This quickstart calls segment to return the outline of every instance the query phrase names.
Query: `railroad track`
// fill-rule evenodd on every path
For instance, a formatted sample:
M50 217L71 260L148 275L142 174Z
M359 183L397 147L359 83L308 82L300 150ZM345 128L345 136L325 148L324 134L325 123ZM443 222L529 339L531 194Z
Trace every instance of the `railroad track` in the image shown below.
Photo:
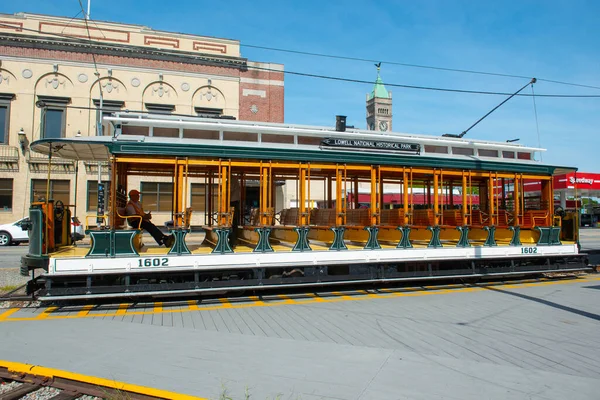
M9 301L13 302L16 301L27 302L36 300L35 295L29 295L25 294L26 290L27 284L24 284L6 293L0 294L0 303L5 301Z
M87 400L95 399L128 400L173 399L195 399L193 397L180 394L97 378L93 378L78 374L25 364L5 362L0 362L0 400L13 400L27 398L59 400L69 400L83 398Z

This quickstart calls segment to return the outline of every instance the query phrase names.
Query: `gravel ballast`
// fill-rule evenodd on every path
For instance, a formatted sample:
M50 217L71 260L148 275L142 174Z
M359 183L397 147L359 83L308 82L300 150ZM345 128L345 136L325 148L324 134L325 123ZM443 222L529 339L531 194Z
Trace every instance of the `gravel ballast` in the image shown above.
M30 277L21 276L19 268L0 268L0 294L6 291L5 288L10 287L14 288L26 284Z

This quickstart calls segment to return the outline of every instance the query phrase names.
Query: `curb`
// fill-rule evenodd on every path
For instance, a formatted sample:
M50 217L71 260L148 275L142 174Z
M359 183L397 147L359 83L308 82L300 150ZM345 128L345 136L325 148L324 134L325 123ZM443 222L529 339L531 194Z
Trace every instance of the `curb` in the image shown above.
M0 360L0 368L5 368L10 372L18 374L31 374L49 379L60 378L111 389L148 396L156 398L184 400L208 400L204 398L193 396L152 388L91 376L50 368L29 364Z

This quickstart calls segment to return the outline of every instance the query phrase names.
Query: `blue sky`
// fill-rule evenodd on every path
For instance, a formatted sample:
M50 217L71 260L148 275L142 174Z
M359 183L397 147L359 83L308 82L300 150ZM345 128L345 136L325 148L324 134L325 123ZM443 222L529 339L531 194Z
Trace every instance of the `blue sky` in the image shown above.
M91 19L146 25L156 29L236 39L246 44L384 61L381 74L385 83L512 93L527 83L528 79L480 75L392 65L385 61L517 75L600 87L600 1L389 1L313 1L190 1L186 0L169 3L154 0L136 1L92 0ZM600 98L536 98L537 127L532 97L515 97L471 130L465 138L492 140L520 139L522 144L547 148L543 156L543 162L578 167L581 171L600 172ZM387 86L393 93L393 131L439 135L446 133L460 133L503 100L504 96L461 94ZM285 75L285 121L289 123L333 126L337 114L348 115L348 124L365 129L365 95L372 90L372 85ZM377 73L373 63L314 57L242 47L242 56L254 61L267 61L285 64L285 70L362 80L374 81ZM0 12L11 13L20 11L73 17L79 10L78 0L21 0L17 2L3 2ZM534 86L535 94L555 94L600 95L600 89L578 87L540 81ZM523 93L532 93L528 87Z

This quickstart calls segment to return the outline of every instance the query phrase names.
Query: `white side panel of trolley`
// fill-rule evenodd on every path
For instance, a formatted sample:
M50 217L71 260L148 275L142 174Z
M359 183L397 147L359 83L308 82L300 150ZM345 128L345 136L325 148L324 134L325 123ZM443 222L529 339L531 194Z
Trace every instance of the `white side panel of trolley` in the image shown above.
M49 275L137 272L149 272L185 270L215 270L280 267L308 267L343 264L392 263L396 262L466 260L473 260L491 258L517 258L578 255L577 245L561 245L557 246L513 246L453 248L427 248L364 250L255 253L211 254L174 256L166 255L159 255L132 257L104 258L50 258Z

